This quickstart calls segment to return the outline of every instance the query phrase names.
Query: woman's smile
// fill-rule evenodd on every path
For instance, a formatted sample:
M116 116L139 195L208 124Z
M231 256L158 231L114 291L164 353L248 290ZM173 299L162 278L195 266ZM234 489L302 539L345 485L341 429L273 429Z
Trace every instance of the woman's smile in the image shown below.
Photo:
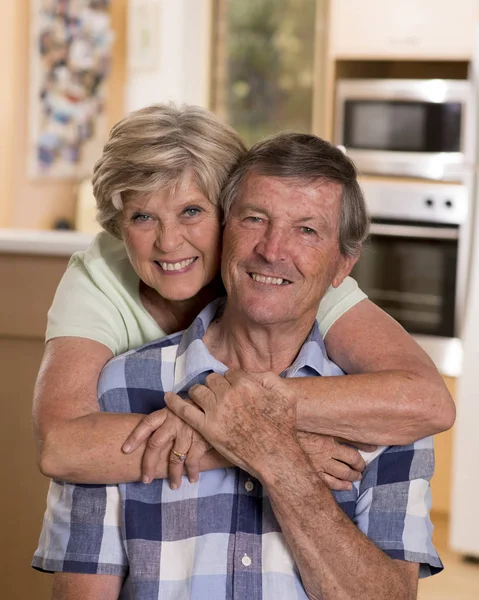
M153 261L160 269L163 274L170 275L174 275L183 274L193 269L198 257L189 258L177 261Z

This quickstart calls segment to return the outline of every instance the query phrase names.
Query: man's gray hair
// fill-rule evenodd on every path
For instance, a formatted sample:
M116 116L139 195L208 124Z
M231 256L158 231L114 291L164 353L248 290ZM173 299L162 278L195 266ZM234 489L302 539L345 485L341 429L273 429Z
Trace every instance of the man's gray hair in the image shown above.
M257 142L239 161L221 194L219 202L226 220L234 201L242 192L246 181L250 174L294 179L301 183L313 183L324 180L340 183L342 187L341 210L339 230L339 242L340 252L346 256L358 257L362 244L368 233L369 221L363 194L357 180L357 171L353 162L339 149L315 135L294 133L280 133Z
M186 106L178 107L171 103L150 106L133 112L113 127L102 155L94 167L93 190L97 205L97 219L101 226L111 234L120 237L119 216L123 210L124 203L137 196L147 196L164 189L175 191L184 184L190 174L198 188L210 201L216 204L220 193L233 167L246 151L244 143L234 129L223 123L212 113L198 106Z

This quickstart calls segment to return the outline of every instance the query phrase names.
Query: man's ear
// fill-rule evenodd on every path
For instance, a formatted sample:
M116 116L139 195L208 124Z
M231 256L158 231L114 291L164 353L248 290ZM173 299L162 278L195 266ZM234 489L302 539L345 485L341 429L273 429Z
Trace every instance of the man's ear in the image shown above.
M350 273L355 264L358 260L359 256L354 257L341 255L338 262L338 267L335 275L331 283L332 287L337 288Z

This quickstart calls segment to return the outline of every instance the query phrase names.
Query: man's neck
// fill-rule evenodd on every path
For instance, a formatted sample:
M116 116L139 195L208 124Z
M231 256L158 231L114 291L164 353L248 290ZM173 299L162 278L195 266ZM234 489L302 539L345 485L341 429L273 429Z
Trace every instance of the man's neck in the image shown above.
M248 372L260 372L271 371L279 375L293 363L311 330L316 314L304 319L300 323L293 321L286 323L259 325L246 320L243 315L237 314L227 303L224 312L221 316L210 323L203 340L211 355L231 369L241 369Z

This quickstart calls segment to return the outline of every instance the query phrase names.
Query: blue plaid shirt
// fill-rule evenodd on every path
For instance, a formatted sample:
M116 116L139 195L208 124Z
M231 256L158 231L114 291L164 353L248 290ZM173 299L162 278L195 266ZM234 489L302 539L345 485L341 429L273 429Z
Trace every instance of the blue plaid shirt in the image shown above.
M39 570L120 575L126 578L122 597L143 600L226 600L290 600L307 598L298 571L261 484L238 467L202 472L198 483L191 485L184 476L180 490L172 491L167 481L156 480L151 484L133 483L110 486L75 485L52 481L39 547L34 555L33 566ZM430 501L430 480L434 466L432 438L427 438L408 446L378 448L374 453L362 454L368 464L361 481L354 484L352 491L333 493L340 507L373 542L392 558L420 563L420 576L430 575L443 568L431 541L432 527L429 517ZM165 407L164 391L185 392L212 372L223 373L228 369L210 354L202 339L209 324L219 311L217 301L205 308L188 329L115 358L104 368L99 385L99 397L102 411L146 413ZM341 375L342 371L328 358L316 323L295 361L282 376L288 377Z

